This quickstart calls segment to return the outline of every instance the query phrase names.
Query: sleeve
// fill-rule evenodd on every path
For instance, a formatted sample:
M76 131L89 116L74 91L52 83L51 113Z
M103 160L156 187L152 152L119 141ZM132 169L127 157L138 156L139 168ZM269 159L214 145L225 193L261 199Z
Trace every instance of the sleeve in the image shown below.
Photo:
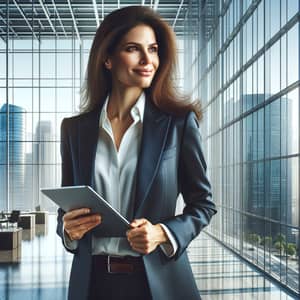
M202 150L200 133L199 129L199 125L194 113L192 112L187 115L184 126L179 157L179 163L178 176L182 194L185 204L182 214L173 217L163 222L168 228L176 240L178 246L178 250L174 256L175 260L183 253L193 239L200 233L203 228L209 224L211 218L216 212L216 207L212 200L211 186L206 174L206 164Z
M66 248L71 251L73 251L77 249L78 245L78 241L73 241L69 238L64 229L63 227L63 243L65 247Z
M175 239L170 231L164 224L160 223L160 224L165 232L169 240L168 242L160 245L161 248L165 255L170 258L174 256L178 248L178 247L177 243Z
M61 126L61 141L60 146L62 165L61 173L62 175L62 186L69 186L73 185L73 176L72 157L70 149L69 137L68 132L68 119L63 119ZM56 230L57 234L61 237L64 247L69 251L74 253L78 245L71 244L65 239L65 234L63 226L63 215L66 213L59 207L57 218L57 226Z

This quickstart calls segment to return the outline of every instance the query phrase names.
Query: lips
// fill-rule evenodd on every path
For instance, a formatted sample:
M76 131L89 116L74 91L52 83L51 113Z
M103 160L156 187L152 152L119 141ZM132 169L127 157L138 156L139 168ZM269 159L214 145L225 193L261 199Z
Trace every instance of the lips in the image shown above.
M140 69L142 70L137 69L133 71L135 72L141 76L143 76L147 77L152 75L153 71L154 70L148 70Z

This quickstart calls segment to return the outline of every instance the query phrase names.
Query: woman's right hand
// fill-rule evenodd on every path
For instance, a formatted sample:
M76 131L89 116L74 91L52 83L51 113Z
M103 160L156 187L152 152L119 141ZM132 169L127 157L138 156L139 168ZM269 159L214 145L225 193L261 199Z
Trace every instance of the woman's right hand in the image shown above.
M86 208L79 208L81 209L76 209L68 212L64 214L63 219L63 223L64 229L67 234L71 240L79 240L83 237L85 233L89 231L101 223L101 216L98 214L90 214L90 209Z

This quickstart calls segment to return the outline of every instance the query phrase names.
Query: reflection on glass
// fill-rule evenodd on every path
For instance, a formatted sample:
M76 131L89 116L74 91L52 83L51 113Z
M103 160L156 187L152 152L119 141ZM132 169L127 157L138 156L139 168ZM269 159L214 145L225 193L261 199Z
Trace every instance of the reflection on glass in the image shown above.
M277 94L280 90L280 41L279 41L273 45L270 49L270 91L268 91L272 94Z
M287 73L288 79L288 85L289 85L293 83L298 80L299 80L299 23L297 23L288 31L287 36L288 43L287 48L288 68L288 75Z

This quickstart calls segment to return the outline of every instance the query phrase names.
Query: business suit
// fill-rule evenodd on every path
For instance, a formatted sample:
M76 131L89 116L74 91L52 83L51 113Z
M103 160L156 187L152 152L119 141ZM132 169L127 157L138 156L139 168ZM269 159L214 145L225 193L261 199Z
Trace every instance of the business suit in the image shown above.
M175 238L178 245L178 249L174 257L168 258L159 247L148 255L143 256L148 281L153 300L180 300L184 299L195 300L200 298L187 257L185 250L190 242L209 222L216 210L211 198L210 185L205 173L206 166L202 152L198 124L192 112L182 117L176 117L162 112L155 107L150 100L147 100L145 108L142 141L137 170L137 176L134 218L145 218L154 224L162 223L167 226ZM62 169L62 185L89 185L94 186L94 166L99 127L99 117L101 109L63 120L61 135L62 135L61 150L63 164ZM87 233L79 242L78 248L74 251L74 256L70 280L69 293L69 300L83 300L88 299L89 277L91 269L91 233ZM182 192L186 205L183 214L174 217L177 195ZM62 221L63 211L59 210L57 232L62 237Z

